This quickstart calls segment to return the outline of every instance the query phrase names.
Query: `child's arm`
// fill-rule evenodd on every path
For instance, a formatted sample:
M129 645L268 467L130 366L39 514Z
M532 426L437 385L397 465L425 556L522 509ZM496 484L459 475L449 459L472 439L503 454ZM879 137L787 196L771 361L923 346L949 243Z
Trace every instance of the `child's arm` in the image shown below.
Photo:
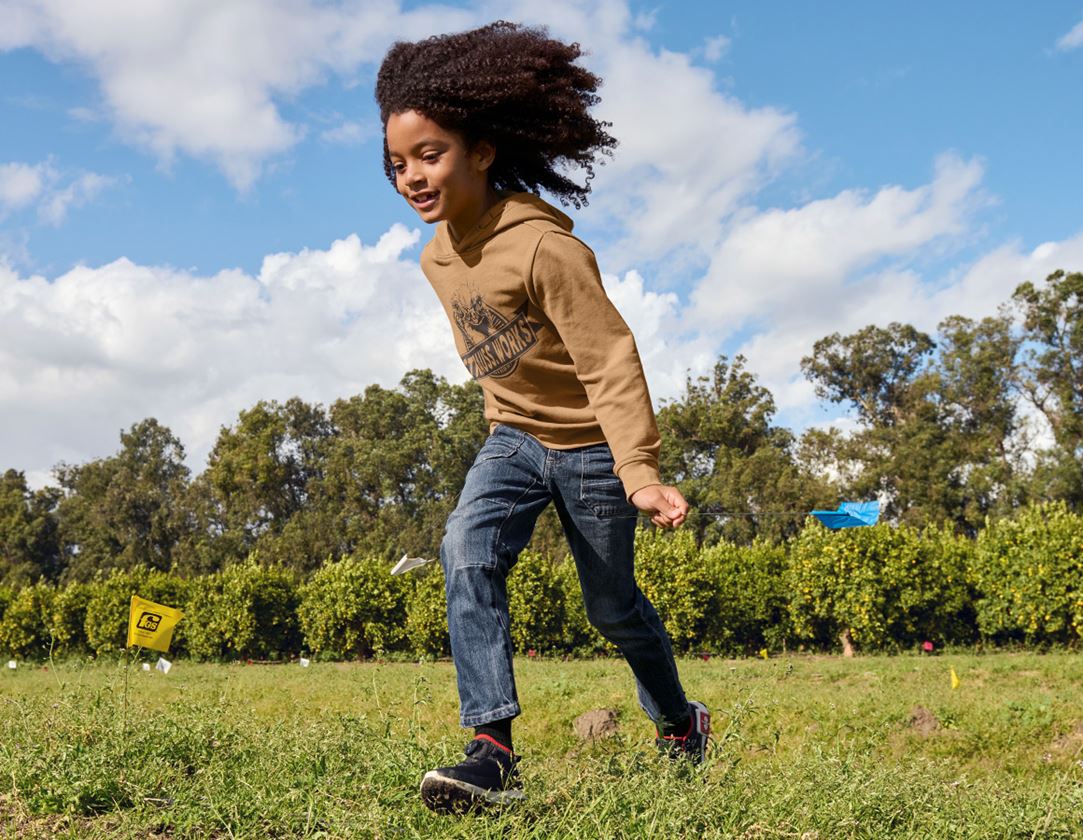
M652 514L652 521L664 528L681 524L687 511L687 503L676 488L662 485L658 471L659 436L650 395L632 333L604 291L594 255L587 246L569 234L552 231L541 236L532 263L529 288L535 305L551 320L576 367L576 371L614 456L616 473L621 479L628 499L641 510Z

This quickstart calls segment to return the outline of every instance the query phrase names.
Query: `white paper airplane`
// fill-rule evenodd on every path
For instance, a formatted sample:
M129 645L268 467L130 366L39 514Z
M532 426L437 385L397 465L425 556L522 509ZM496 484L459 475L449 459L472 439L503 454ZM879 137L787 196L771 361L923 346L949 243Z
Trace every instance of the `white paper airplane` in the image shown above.
M391 571L391 575L397 575L418 568L434 561L430 559L422 558L410 558L404 552L404 555Z

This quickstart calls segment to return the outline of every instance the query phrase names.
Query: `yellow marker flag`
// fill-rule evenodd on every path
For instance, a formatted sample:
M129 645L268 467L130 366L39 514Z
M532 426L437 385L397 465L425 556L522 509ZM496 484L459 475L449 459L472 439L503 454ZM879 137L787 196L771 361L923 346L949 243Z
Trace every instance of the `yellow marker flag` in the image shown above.
M769 656L768 651L766 648L762 648L759 652L760 657L766 660Z
M953 667L950 670L951 686L952 690L957 689L960 685L960 681Z
M183 615L180 610L159 604L133 595L131 601L127 646L139 646L167 653L172 637L174 628Z

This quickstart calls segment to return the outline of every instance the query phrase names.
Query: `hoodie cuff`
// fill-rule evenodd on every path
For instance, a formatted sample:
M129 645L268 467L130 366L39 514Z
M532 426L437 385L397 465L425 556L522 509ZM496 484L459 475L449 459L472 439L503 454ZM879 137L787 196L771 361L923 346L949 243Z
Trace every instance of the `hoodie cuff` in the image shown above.
M658 470L654 465L640 461L624 464L617 473L624 487L626 498L630 501L632 495L640 489L647 486L662 484Z

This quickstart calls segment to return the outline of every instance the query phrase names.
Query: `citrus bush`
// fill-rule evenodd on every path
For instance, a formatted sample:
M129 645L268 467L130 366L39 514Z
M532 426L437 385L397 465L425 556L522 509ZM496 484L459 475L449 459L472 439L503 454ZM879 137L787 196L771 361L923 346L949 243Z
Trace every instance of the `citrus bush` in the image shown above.
M196 657L206 659L239 658L274 658L298 650L301 643L296 611L299 603L298 582L295 573L281 567L261 566L253 559L194 581L185 617L189 653Z
M708 618L705 629L705 643L708 648L731 653L755 651L765 647L774 650L784 647L791 633L788 609L787 573L788 559L785 546L757 541L748 547L725 542L703 549L701 559L717 596L717 607Z
M920 532L907 526L892 527L886 524L834 531L809 522L791 546L789 578L789 609L795 636L820 646L830 646L846 631L855 645L869 649L908 644L926 639L954 640L951 635L958 632L959 615L967 603L967 552L950 535L939 531Z
M65 587L57 589L51 611L50 627L58 650L66 654L84 652L87 648L86 633L85 628L87 607L90 599L91 587L83 583L72 583Z
M406 633L410 650L416 655L436 658L450 655L450 643L446 612L445 579L441 568L435 563L417 573L407 595L406 612Z
M510 632L515 651L522 653L533 650L550 653L564 650L565 604L566 594L557 566L548 556L532 551L523 551L508 578L507 590L510 619Z
M1062 643L1080 640L1083 635L1083 516L1069 512L1063 502L1034 505L1011 518L991 522L977 537L972 577L978 592L976 607L978 627L984 636L1002 640L1016 639L1032 643Z
M0 623L0 650L21 658L44 658L50 654L53 644L50 626L51 614L55 591L52 586L40 582L22 589L9 604Z
M404 648L406 640L406 586L401 579L390 575L390 565L376 557L346 557L339 561L329 563L315 572L307 583L301 587L298 617L306 645L311 651L330 657L364 657Z
M693 534L687 530L668 533L656 528L643 528L636 533L636 577L641 589L659 612L675 651L686 652L703 644L707 629L719 609L719 596L709 570L703 562Z

